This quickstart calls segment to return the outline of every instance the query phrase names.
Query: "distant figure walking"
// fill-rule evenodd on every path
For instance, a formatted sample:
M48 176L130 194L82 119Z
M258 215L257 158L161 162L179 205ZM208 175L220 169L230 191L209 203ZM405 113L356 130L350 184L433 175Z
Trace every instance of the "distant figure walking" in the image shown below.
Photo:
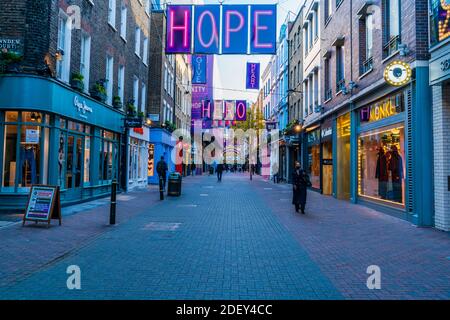
M302 169L300 163L296 161L294 171L292 179L293 183L293 203L295 206L296 213L297 211L298 213L300 208L303 215L305 214L305 210L307 195L307 188L312 185L310 181L309 177L305 170Z
M165 189L167 175L168 167L166 162L165 161L163 156L161 156L160 161L158 161L156 169L160 181L162 178L163 184L163 189Z
M216 169L217 177L219 182L223 181L222 180L223 169L224 170L223 164L219 163L221 164L217 164Z

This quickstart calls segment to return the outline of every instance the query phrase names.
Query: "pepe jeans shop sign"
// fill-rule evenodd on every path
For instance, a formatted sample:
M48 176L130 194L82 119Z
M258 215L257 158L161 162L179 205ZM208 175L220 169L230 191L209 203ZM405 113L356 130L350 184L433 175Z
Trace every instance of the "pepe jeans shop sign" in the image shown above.
M93 113L93 109L87 105L85 101L80 102L77 95L74 98L74 105L77 109L79 113L81 118L87 119L86 113Z

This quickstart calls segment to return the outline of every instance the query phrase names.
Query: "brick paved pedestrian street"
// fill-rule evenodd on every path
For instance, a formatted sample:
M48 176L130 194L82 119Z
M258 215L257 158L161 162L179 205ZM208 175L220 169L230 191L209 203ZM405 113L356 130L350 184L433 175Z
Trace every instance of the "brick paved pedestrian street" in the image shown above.
M156 188L120 195L118 205L118 225L107 226L109 209L106 199L65 209L61 228L54 223L51 228L10 224L0 228L0 299L423 299L450 299L450 234L432 229L418 228L403 220L363 207L312 192L308 194L307 215L296 214L291 203L291 186L283 184L276 185L256 177L251 181L247 175L227 173L219 184L214 176L187 177L183 181L183 192L181 198L168 198L161 202ZM66 270L72 264L81 268L81 290L68 290L66 283L68 276ZM368 275L366 270L372 264L381 268L381 290L369 290L366 285Z

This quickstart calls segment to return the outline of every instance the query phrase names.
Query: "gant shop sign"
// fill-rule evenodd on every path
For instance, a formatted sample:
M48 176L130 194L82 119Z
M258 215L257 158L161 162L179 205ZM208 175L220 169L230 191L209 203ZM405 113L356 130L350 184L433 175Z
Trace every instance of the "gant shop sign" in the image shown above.
M378 101L371 105L360 108L360 122L373 122L381 120L398 114L404 111L404 93L402 92L397 94Z

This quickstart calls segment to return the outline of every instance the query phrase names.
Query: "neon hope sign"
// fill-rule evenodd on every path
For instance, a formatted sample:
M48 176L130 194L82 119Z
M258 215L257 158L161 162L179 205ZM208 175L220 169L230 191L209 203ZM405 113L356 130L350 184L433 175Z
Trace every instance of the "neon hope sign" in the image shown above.
M223 54L276 54L276 24L277 20L276 5L203 5L199 6L181 5L172 5L167 7L166 53Z

